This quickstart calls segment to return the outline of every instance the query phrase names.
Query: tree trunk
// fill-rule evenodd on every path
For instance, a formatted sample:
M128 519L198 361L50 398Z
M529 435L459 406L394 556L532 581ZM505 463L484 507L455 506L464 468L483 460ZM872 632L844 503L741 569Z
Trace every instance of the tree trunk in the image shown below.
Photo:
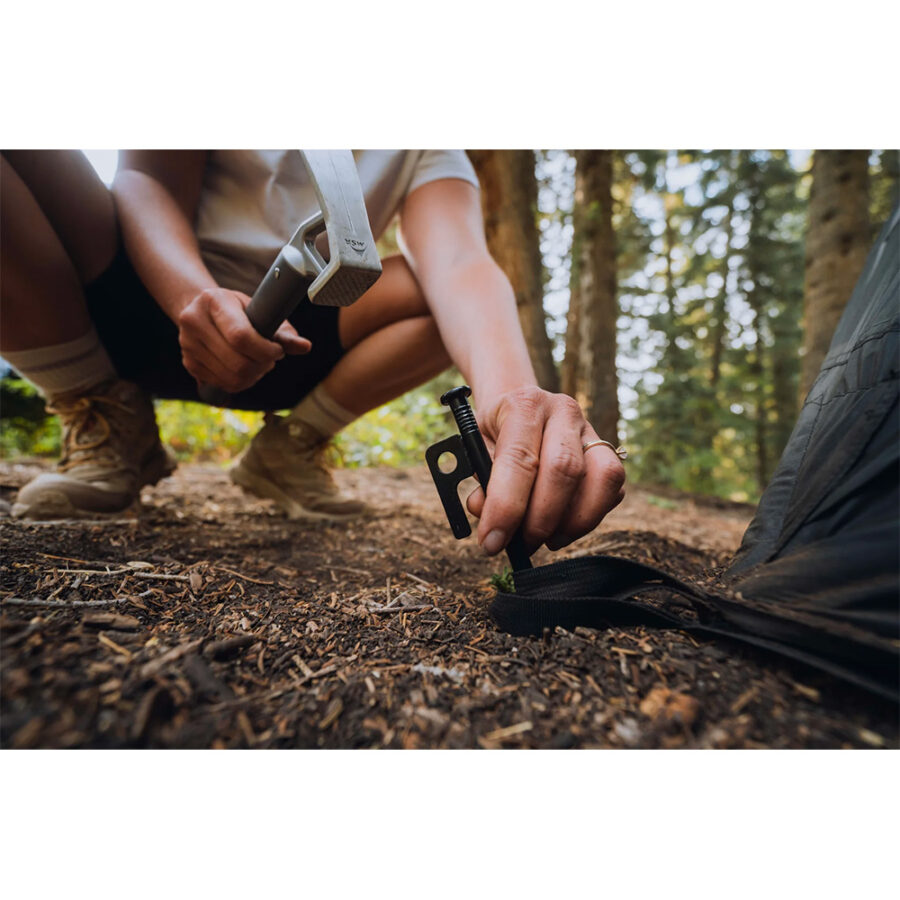
M546 327L546 318L543 306L543 269L537 220L537 187L534 152L529 150L479 150L468 152L481 184L483 209L488 247L494 259L508 277L514 290L521 326L538 382L542 388L552 391L559 390L559 380Z
M760 291L760 249L763 227L760 219L761 207L764 202L764 189L762 185L762 174L757 164L753 162L751 151L741 151L742 167L747 175L749 228L746 248L744 252L748 288L745 295L747 303L753 313L754 344L748 355L748 371L752 388L756 479L761 494L768 484L768 433L767 422L765 341L766 315Z
M755 333L755 344L749 355L748 371L753 384L754 414L754 439L756 459L756 474L759 491L764 491L768 483L768 446L767 407L765 387L765 349L763 333L765 314L758 300L758 291L754 288L747 295L747 301L754 314L753 325Z
M787 325L785 315L781 315L769 321L773 342L770 357L770 368L772 383L772 407L774 414L769 444L772 460L779 459L787 443L797 418L796 403L796 386L793 375L796 358L796 343L786 335Z
M565 355L561 367L561 391L573 397L584 392L583 380L580 376L579 366L581 351L582 332L581 317L581 300L576 277L574 271L570 271L570 294L566 325ZM576 252L573 244L573 261Z
M729 203L724 223L725 237L725 252L722 260L721 273L723 280L722 288L714 304L714 324L712 330L712 344L710 384L714 391L717 389L721 375L721 367L727 332L728 312L727 304L729 287L730 265L734 232L734 203L733 198Z
M804 338L800 398L802 403L817 376L844 308L861 273L869 247L868 190L868 150L843 151L817 150L814 155L806 251L804 295Z
M578 329L576 383L580 387L578 399L584 407L588 419L603 439L617 441L619 412L617 394L616 357L617 314L615 240L612 222L612 151L581 150L575 152L576 174L573 220L572 294L576 301L574 317ZM574 337L567 336L567 351L575 346Z

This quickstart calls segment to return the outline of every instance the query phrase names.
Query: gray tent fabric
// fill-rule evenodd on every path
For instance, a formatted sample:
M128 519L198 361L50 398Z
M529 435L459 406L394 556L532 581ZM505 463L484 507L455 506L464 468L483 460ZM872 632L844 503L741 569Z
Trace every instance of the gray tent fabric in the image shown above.
M728 574L731 587L745 598L852 629L859 638L883 638L894 651L883 662L895 671L880 673L896 686L900 629L900 413L898 406L898 378L900 374L900 206L883 227L840 322L819 375L807 397L791 437Z
M731 572L736 575L748 572L754 565L781 557L814 542L874 525L881 517L893 537L897 537L898 409L898 370L900 366L900 206L882 229L837 329L818 378L811 389L777 469L760 502L757 513L747 531ZM883 479L885 488L892 484L895 491L876 490Z
M822 369L807 398L778 467L720 589L680 581L662 571L628 560L603 556L573 559L514 573L515 592L499 592L489 610L501 629L516 635L541 634L544 628L640 624L652 627L677 628L706 637L719 637L760 647L817 668L891 700L900 698L900 409L897 402L900 373L900 207L881 231L838 327ZM687 602L691 612L664 599L667 595Z

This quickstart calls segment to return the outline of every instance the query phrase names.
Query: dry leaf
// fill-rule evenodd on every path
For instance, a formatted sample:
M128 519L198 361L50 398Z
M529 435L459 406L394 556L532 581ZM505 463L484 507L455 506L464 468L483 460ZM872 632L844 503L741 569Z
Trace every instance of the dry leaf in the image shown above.
M672 691L662 686L654 687L640 704L640 711L649 718L655 721L661 719L665 722L678 722L689 726L695 721L699 710L699 702L688 694Z

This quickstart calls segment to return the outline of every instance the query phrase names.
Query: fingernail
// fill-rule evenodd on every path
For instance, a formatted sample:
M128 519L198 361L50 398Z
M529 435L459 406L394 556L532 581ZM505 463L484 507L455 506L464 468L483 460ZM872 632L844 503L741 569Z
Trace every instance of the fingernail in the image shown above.
M498 529L494 529L488 533L482 543L482 547L488 555L493 555L502 550L506 543L506 538L504 532Z

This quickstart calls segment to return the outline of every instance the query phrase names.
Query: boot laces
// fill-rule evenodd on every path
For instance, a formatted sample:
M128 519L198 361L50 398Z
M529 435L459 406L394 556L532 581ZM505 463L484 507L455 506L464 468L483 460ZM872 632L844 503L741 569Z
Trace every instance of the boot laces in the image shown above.
M264 420L267 425L274 426L286 439L296 462L302 464L307 470L312 469L318 472L322 479L321 486L336 490L328 460L329 454L329 440L322 438L305 423L272 413L266 413Z
M77 457L103 447L107 450L98 454L96 459L114 460L117 454L107 447L113 431L107 417L97 406L102 403L131 415L135 414L128 406L110 397L99 395L83 395L76 398L59 400L47 406L47 411L60 417L64 430L65 447L63 456L57 468L63 472L84 461ZM95 435L91 433L95 427L99 428L99 433Z

